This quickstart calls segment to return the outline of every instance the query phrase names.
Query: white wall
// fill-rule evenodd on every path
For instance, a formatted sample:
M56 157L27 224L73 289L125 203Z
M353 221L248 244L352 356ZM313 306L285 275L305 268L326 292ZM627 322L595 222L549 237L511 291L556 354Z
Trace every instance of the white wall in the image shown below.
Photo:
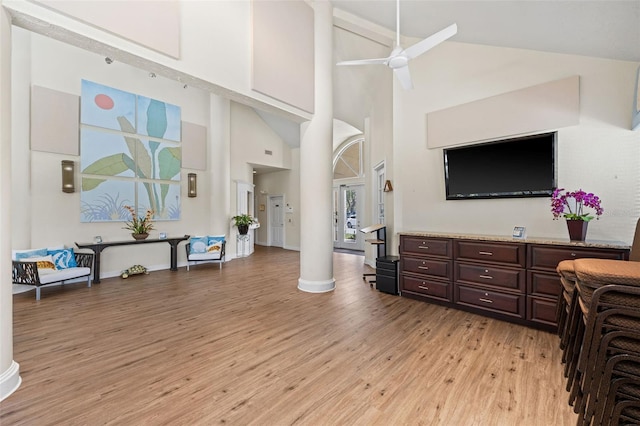
M80 178L76 176L76 192L72 194L61 193L60 160L73 159L79 167L79 157L34 151L29 152L29 143L23 136L28 135L29 121L28 108L22 108L30 99L24 97L25 87L36 85L80 96L80 80L85 79L178 105L182 108L182 120L209 127L209 94L190 87L186 89L177 82L159 77L150 79L148 72L117 62L107 66L103 57L14 27L14 52L30 48L27 41L31 40L31 60L13 64L24 68L13 73L13 85L21 96L13 99L14 124L13 147L18 158L27 159L26 169L19 169L14 172L23 176L23 182L14 182L13 192L18 200L25 189L29 192L32 214L27 227L14 227L13 248L40 247L63 244L73 248L76 242L91 242L95 235L100 235L106 242L131 238L129 231L122 229L124 223L80 223ZM182 169L182 216L180 221L156 222L156 232L165 232L172 236L192 235L210 230L209 208L211 195L208 182L217 171L198 171L198 198L186 197L186 174L192 170ZM151 244L140 250L135 247L110 248L103 252L101 270L103 277L118 275L121 270L138 263L152 269L169 268L169 244ZM183 245L178 250L178 264L184 264L185 260Z
M257 230L256 239L256 243L266 245L268 241L268 223L267 219L268 205L268 195L283 195L285 204L293 208L293 213L285 213L284 218L284 225L285 239L283 248L293 250L300 250L300 234L302 231L300 227L300 150L295 148L292 152L292 166L290 170L269 173L257 175L254 180L257 197L257 204L265 204L265 211L257 211L257 216L263 226ZM262 190L266 194L261 194Z
M251 2L246 0L186 1L180 1L180 58L175 59L131 41L56 12L35 3L18 0L0 0L2 5L23 16L27 22L37 20L51 24L53 29L51 33L57 34L57 28L63 28L69 31L75 41L93 47L84 38L97 41L113 48L112 55L117 61L120 57L141 62L149 61L216 85L220 95L228 94L234 92L241 95L248 101L254 99L287 111L296 116L308 118L308 113L278 100L251 90ZM132 32L125 37L135 37ZM73 6L73 2L66 5Z
M636 220L640 214L640 167L640 133L629 130L636 63L451 42L446 42L410 63L415 89L405 92L397 87L394 93L394 186L396 231L426 231L510 235L514 225L526 226L529 236L568 238L564 221L552 221L549 198L478 200L445 200L442 149L426 149L425 113L574 75L580 75L580 124L558 130L558 186L573 190L581 188L599 195L603 201L605 216L589 225L588 239L631 242ZM460 117L460 125L464 127L465 117Z
M244 163L282 168L291 168L291 149L264 121L252 108L233 102L231 106L231 121L232 152L237 153L236 157ZM248 179L252 176L234 176L232 177ZM271 151L271 154L266 154L265 151Z

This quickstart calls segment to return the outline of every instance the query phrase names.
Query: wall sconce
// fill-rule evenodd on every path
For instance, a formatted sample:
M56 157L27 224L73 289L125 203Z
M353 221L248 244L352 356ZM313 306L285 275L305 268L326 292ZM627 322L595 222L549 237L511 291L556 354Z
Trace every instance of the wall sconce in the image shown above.
M188 197L196 197L197 195L197 175L194 173L188 173Z
M62 182L62 191L66 193L74 193L75 191L74 175L75 167L75 162L68 160L61 160Z
M393 191L393 188L390 180L386 180L383 191L385 192L389 192Z

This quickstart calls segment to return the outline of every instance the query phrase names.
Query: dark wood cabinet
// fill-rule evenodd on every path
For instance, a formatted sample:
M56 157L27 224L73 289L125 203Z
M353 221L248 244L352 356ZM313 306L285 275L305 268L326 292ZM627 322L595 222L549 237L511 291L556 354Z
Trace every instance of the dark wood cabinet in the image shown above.
M556 302L561 293L560 279L555 269L559 261L586 257L624 260L628 260L629 247L621 243L580 243L533 239L523 240L512 240L502 237L477 237L431 234L419 235L415 234L400 234L400 257L399 288L401 296L442 304L542 329L555 330Z
M452 283L453 271L453 241L449 239L414 237L400 238L400 291L402 296L429 300L436 303L451 303L453 299Z
M620 260L628 260L629 249L585 247L579 247L567 245L560 245L552 246L541 244L529 244L527 251L528 289L527 320L543 326L556 327L556 313L555 309L557 300L561 293L561 286L560 279L556 271L557 264L563 260L585 258L598 258Z

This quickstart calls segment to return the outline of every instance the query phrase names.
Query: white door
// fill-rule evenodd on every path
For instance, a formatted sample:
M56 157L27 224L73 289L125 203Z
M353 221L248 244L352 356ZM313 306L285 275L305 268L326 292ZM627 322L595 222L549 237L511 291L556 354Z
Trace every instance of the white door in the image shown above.
M268 218L269 222L268 237L269 246L283 247L284 241L284 219L283 196L269 196L269 205Z
M336 193L334 199L334 247L339 248L364 251L364 234L359 230L362 227L361 220L364 208L364 185L342 185Z

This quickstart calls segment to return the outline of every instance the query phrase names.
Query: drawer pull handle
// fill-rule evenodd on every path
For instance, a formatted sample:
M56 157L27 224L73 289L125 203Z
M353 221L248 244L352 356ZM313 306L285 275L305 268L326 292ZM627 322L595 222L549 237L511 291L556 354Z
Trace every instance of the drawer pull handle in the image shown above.
M576 257L576 253L571 253L572 258L573 257Z
M425 290L429 290L429 289L428 287L419 285L418 288Z
M479 275L480 278L487 279L493 279L493 277L488 275Z
M493 301L489 299L483 298L479 298L480 301L487 303L493 303Z
M418 266L418 269L422 269L427 270L430 268L427 266Z
M491 256L494 254L491 252L483 251L479 251L480 256L481 255Z
M422 249L429 249L429 246L420 246L417 248Z

